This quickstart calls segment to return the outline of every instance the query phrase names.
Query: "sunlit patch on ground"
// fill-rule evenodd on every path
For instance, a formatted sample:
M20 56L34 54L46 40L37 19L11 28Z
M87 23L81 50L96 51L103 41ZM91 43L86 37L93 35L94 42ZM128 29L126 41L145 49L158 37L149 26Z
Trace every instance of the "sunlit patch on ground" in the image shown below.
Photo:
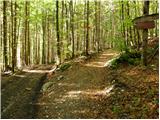
M68 94L68 96L77 95L85 95L92 96L101 95L108 96L111 91L114 87L114 85L110 85L112 86L109 86L101 90L94 90L96 89L91 90L77 91L70 91L66 94Z
M12 75L14 76L23 78L27 76L24 75Z
M128 71L126 75L130 75L133 76L139 74L139 71L129 70L131 71Z
M62 82L64 83L58 83L59 86L68 86L66 87L76 86L76 84L70 83L66 83Z
M48 73L53 72L56 68L56 66L53 66L52 69L46 70L44 69L45 67L41 69L33 69L35 70L27 69L28 68L23 69L24 72L35 73Z
M104 62L92 62L90 63L85 65L85 66L98 67L103 67Z
M81 90L73 91L75 90L67 92L65 95L61 96L60 97L60 98L53 100L58 103L62 103L66 101L68 99L80 99L82 97L87 97L92 99L96 98L100 96L104 96L108 97L109 96L111 91L114 87L114 85L110 85L112 86L109 86L101 90L94 90L96 89L90 90Z
M105 53L101 54L101 56L93 61L88 62L90 63L85 64L85 66L96 67L106 67L112 60L112 58L117 56L119 54L117 53L113 52L115 53Z
M48 73L50 71L48 70L23 70L24 72L35 73Z
M84 109L86 110L76 110L72 112L74 113L84 113L89 112L89 109Z

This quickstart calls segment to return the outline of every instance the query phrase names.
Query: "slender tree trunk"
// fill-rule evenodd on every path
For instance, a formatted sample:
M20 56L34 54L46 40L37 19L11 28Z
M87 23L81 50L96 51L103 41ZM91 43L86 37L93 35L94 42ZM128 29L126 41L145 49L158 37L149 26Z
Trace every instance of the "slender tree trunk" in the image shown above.
M49 15L48 18L48 26L47 24L48 28L47 26L48 38L48 48L47 52L49 52L47 54L48 58L47 59L47 63L50 63L50 28L49 24L50 26L49 21Z
M3 44L4 44L3 48L4 46L3 51L4 61L5 69L5 71L8 65L8 61L7 52L7 13L6 15L7 9L7 1L3 1Z
M3 24L4 23L0 24L0 31L1 29L0 34L0 47L1 45L0 49L2 52L4 47L3 44ZM0 53L3 55L0 56L1 62L1 63L5 63L4 62L3 60L4 60L3 57L4 57L3 54L4 53ZM1 70L4 70L4 65L5 64L1 65Z
M28 59L27 57L28 61L28 64L32 63L31 62L31 55L30 51L31 47L31 43L30 39L31 41L30 36L30 24L29 20L30 12L30 2L28 0L28 9L27 14L28 18L27 23L27 34L28 38L27 36L28 40L27 38L28 44L27 48L28 46L28 57L27 55Z
M125 29L124 20L125 19L124 16L124 4L123 0L121 2L122 7L121 5L122 9L121 7L122 11L122 14L121 12L122 16L122 27L123 31L122 29L123 33L123 35L125 42L124 40L124 45L127 46L127 42Z
M98 24L96 23L98 23L97 19L98 21L97 15L98 17L97 8L97 0L95 0L95 40L94 45L95 45L94 49L96 50L96 48L98 41Z
M13 3L11 0L11 7L10 5L11 11L11 44L12 42L11 47L12 50L11 51L12 60L11 58L12 72L14 72L14 18L13 7Z
M17 53L16 64L19 69L21 66L21 56L20 58L21 52L21 47L20 34L20 24L21 26L20 22L21 24L21 19L20 18L18 19L17 17L18 22L16 23L18 23L17 28L17 32L16 41L17 39L16 48L16 55Z
M68 12L67 1L65 4L65 11L66 17L65 15L66 19L66 22L65 20L66 24L66 33L67 47L67 51L66 58L68 58L68 54L69 48L68 48L70 45L69 32L69 20L67 19L69 15Z
M12 72L14 72L14 70L16 65L16 43L18 42L16 40L17 37L16 37L16 32L17 32L16 28L17 28L17 19L16 19L16 15L17 13L16 13L16 2L15 2L15 8L14 8L14 30L13 30L13 34L12 35L13 35L13 39L12 39ZM13 7L13 5L11 1L11 7ZM12 13L12 17L13 17L13 13ZM12 26L13 26L13 23ZM13 10L13 8L12 9ZM13 12L13 11L12 11ZM13 21L12 22L13 22Z
M64 1L62 0L61 4L62 2L62 9L61 14L62 16L61 15L62 20L61 25L61 40L64 41L65 36L64 35ZM62 42L61 43L62 48L61 46L61 51L62 55L61 53L61 59L64 60L64 56L65 50L64 42Z
M156 25L155 30L155 35L157 38L158 35L158 31L159 33L158 29L159 25L158 27L158 23L156 19L155 23L155 27ZM155 13L156 13L160 12L158 10L158 1L157 3Z
M46 15L43 10L42 15L43 13L42 20L42 24L43 38L42 51L42 64L45 64L46 62L46 57L45 50L46 44L45 46L46 41L45 43L46 37Z
M87 27L86 40L86 55L89 55L88 50L89 52L89 1L87 1L87 23L86 27Z
M27 47L28 43L27 40L28 42L28 30L27 32L28 28L28 24L27 26L28 22L28 3L26 0L25 5L25 17L26 15L25 20L25 24L24 22L25 29L24 27L25 31L25 46L24 44L25 50L25 64L28 65L28 51Z
M38 45L37 50L37 64L40 64L41 63L40 59L41 61L40 54L40 41L39 37L38 24L37 27L37 47Z
M133 41L132 30L133 32L131 25L129 28L129 35L131 47L132 46L136 45L135 44L134 39ZM129 1L127 1L127 9L128 19L131 19L130 10Z
M75 43L74 36L74 12L73 5L73 1L72 0L70 1L70 5L71 19L71 25L72 39L72 58L74 58L75 52L75 48L74 41Z
M84 21L84 29L83 27L84 33L83 32L84 36L83 40L84 38L83 42L83 46L86 46L86 28L85 30L86 26L86 15L85 17L86 13L86 7L87 9L86 5L86 1L85 0L84 11L84 19L83 17ZM86 47L82 47L84 48L83 50L84 54L86 50Z
M101 48L100 47L101 35L100 30L101 32L101 23L100 25L101 21L101 1L98 1L98 24L97 22L98 26L97 32L98 34L98 47L97 45L98 49L98 53L99 52Z
M61 62L61 57L60 44L60 39L59 26L59 1L57 0L56 3L56 26L57 40L57 64L58 66Z
M34 42L35 46L35 53L34 60L35 58L35 63L38 64L38 52L37 54L38 50L37 52L38 45L38 41L37 28L37 22L35 25L35 44Z
M143 32L143 41L142 45L143 49L142 58L143 65L147 66L147 49L148 35L148 29L144 29ZM144 5L143 12L144 15L148 15L149 13L149 1L144 1Z
M79 42L80 38L79 40L80 36L79 32L77 32L77 42L76 47L77 45L76 50L77 51L79 52ZM77 30L79 27L79 23L77 21Z

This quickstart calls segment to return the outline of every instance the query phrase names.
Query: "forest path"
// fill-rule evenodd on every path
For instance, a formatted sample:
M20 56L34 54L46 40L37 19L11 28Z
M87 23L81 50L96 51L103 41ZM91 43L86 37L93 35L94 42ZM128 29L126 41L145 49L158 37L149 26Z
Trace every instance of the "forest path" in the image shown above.
M55 73L50 75L50 72L55 70L55 65L40 65L28 66L28 68L13 75L2 76L1 87L1 112L2 118L70 118L106 118L115 119L119 118L124 119L128 118L129 119L149 119L157 119L159 115L158 111L159 105L158 103L159 99L159 66L159 60L158 53L155 57L154 61L152 61L151 66L146 67L140 66L134 66L127 64L122 64L116 69L111 69L106 67L109 61L118 55L116 51L108 49L108 50L91 56L91 58L85 61L81 60L74 60L70 62L71 66L67 69L63 71L57 69ZM49 71L49 73L46 77L46 75Z
M1 85L1 108L2 113L1 114L2 118L20 118L33 118L34 110L34 108L32 104L36 99L37 95L37 91L39 91L43 82L46 78L47 72L49 72L53 67L53 65L33 65L35 66L31 66L25 67L26 68L22 71L16 72L15 74L11 75L4 75L2 76Z
M104 100L110 96L110 92L113 88L113 87L106 78L108 73L107 72L108 68L105 67L106 63L118 55L115 51L111 50L107 50L97 55L91 59L86 62L85 64L75 63L67 70L63 72L59 72L54 75L53 76L49 81L52 85L46 92L41 95L40 96L38 101L36 105L37 107L37 114L36 118L100 118L99 113L100 115L103 111L104 107ZM101 118L105 118L106 116L101 115ZM61 79L57 78L61 77Z

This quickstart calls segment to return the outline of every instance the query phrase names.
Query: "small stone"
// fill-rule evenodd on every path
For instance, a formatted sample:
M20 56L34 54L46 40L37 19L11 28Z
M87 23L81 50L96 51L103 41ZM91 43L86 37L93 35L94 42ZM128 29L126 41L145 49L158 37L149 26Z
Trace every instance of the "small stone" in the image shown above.
M57 79L58 80L62 80L64 78L61 74Z
M42 87L42 91L44 92L50 87L53 85L53 82L49 82L45 83Z
M60 71L60 68L57 68L56 71Z
M30 91L32 89L30 88L26 88L26 90Z
M122 92L124 92L124 89L121 89Z

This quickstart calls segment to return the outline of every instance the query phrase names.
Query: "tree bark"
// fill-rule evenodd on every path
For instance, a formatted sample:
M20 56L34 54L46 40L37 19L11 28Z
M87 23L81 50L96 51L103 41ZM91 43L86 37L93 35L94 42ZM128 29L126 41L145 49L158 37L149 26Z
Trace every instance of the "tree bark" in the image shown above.
M27 24L27 32L28 38L27 36L28 40L27 38L28 44L27 48L28 46L28 59L27 57L28 61L28 64L32 63L31 62L31 56L30 52L31 46L30 48L31 44L30 39L31 41L30 36L30 25L29 21L30 11L30 2L28 0L27 4L28 2L28 6L27 17L28 15Z
M5 71L8 65L8 61L7 52L7 13L6 15L7 9L7 1L3 1L3 44L4 44L3 48L4 46L3 51L4 61L4 65Z
M46 50L44 49L46 49L46 45L44 44L46 44L45 39L46 41L46 16L43 10L42 15L42 24L43 38L42 51L42 64L45 64L46 62L46 53L45 55Z
M143 41L142 45L143 49L142 56L142 61L143 65L147 66L147 49L148 35L148 29L144 29L143 32ZM144 1L144 5L143 12L144 15L148 15L149 13L149 1Z
M72 39L72 57L73 59L75 54L75 50L74 47L75 49L74 41L75 43L74 36L74 12L73 5L73 1L72 0L70 1L70 5L71 19L71 25Z
M24 22L25 29L24 27L25 31L25 46L24 44L25 48L25 64L28 65L29 64L28 59L28 30L27 32L28 28L28 1L26 1L25 4L25 17L26 15L25 20L25 24Z
M89 1L87 0L87 22L86 29L87 27L86 40L86 55L89 55L88 50L89 52Z
M56 26L57 40L57 64L58 66L61 62L61 57L60 44L60 39L59 26L59 1L57 0L56 3Z

